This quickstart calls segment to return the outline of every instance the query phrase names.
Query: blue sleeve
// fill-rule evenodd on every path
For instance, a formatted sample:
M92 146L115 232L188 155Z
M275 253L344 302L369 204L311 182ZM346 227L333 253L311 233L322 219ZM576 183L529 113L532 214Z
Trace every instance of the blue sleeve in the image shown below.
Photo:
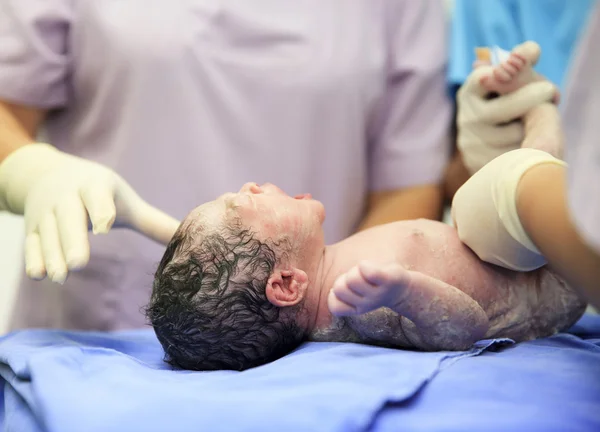
M497 45L504 49L509 50L522 40L522 36L518 18L518 10L513 0L455 0L452 21L450 39L450 55L447 75L448 85L453 98L458 87L466 80L472 69L472 64L475 59L474 51L475 47Z
M473 49L479 46L490 46L497 45L506 50L511 50L514 46L527 40L533 40L541 46L542 55L535 69L563 90L564 78L569 67L573 52L577 49L580 34L585 27L591 11L597 0L475 0L455 0L450 39L450 55L447 76L448 85L453 98L457 89L464 82L471 71L475 57Z

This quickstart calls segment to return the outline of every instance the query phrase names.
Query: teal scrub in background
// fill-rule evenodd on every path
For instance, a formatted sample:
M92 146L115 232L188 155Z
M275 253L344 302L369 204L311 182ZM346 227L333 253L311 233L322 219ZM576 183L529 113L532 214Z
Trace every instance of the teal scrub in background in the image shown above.
M495 45L509 51L514 46L527 40L533 40L541 46L542 55L535 69L559 87L563 91L572 54L576 49L579 37L586 26L588 18L597 0L455 0L451 30L450 55L448 70L448 83L453 97L472 70L472 64L475 59L474 48L480 46L491 46Z

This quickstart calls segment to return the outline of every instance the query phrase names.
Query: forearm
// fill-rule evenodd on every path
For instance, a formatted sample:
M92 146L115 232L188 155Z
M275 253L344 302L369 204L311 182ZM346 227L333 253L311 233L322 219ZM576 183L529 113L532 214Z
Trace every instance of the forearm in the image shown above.
M568 208L566 186L566 167L554 164L542 164L533 167L524 174L519 183L517 195L517 209L521 223L532 241L546 258L549 264L554 268L573 286L579 290L596 307L600 306L600 255L590 247L586 243L578 233L570 216Z
M444 198L449 202L451 202L457 190L469 179L470 175L462 159L461 155L458 151L447 166L444 176Z
M412 321L418 330L417 334L425 346L423 348L459 350L466 349L478 340L483 338L489 329L489 323L487 315L478 303L469 296L455 287L432 277L419 272L411 271L409 286L403 289L398 303L389 308Z
M394 191L376 192L370 195L366 214L360 226L359 230L367 229L375 226L400 220L409 220L423 218L435 220L439 220L441 215L442 207L442 188L437 185L426 185Z
M0 163L11 153L18 148L30 143L34 141L39 125L43 119L44 115L44 111L38 109L26 107L0 101Z

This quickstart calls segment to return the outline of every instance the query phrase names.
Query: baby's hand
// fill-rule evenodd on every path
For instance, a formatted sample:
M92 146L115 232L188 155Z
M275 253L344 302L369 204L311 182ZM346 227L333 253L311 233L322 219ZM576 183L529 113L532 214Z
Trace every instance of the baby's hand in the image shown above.
M394 309L403 299L406 288L410 285L411 277L410 272L398 264L381 265L366 262L362 262L356 266L337 278L329 294L328 301L328 307L332 314L337 316L360 315L382 307L387 307Z

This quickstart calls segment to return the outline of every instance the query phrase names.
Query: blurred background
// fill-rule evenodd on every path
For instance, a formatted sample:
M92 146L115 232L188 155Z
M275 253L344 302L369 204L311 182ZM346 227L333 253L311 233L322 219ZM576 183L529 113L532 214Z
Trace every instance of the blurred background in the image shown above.
M0 212L0 334L4 334L7 330L9 319L11 315L15 299L18 282L23 271L23 240L24 230L23 221L21 217L14 216L4 212ZM445 3L448 13L449 19L452 15L453 0L439 0Z
M23 253L22 246L24 229L23 222L21 217L14 216L5 212L1 212L0 215L0 334L5 333L8 325L8 319L11 313L15 297L16 289L19 278L22 271L23 261L22 257Z
M21 217L14 216L5 212L0 212L0 334L4 334L7 330L10 315L11 315L15 297L17 284L23 271L23 242L24 230L23 221ZM446 4L449 15L454 0L441 0Z

